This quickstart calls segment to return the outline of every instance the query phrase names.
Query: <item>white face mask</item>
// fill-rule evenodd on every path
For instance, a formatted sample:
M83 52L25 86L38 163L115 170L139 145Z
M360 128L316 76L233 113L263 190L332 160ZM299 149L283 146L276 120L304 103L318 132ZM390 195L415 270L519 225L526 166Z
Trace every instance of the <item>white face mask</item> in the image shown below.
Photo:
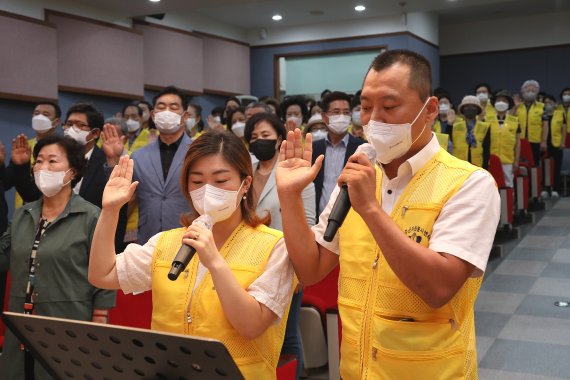
M504 112L508 110L509 103L502 101L496 101L495 104L495 109L499 112Z
M345 134L348 129L351 120L351 116L347 115L344 115L340 114L342 115L337 115L329 116L329 120L328 127L333 133L338 134Z
M200 215L209 215L215 223L228 219L238 207L241 195L240 192L244 184L243 180L239 189L235 191L224 190L208 184L204 185L198 189L189 192L194 207Z
M185 125L187 133L191 133L194 128L196 124L196 119L192 117L186 120L186 125Z
M450 105L446 103L440 103L439 106L439 114L442 115L446 115L450 110Z
M240 138L244 136L245 124L244 122L240 122L238 121L233 124L231 128L232 132L238 137L240 137Z
M429 97L419 112L411 123L399 124L392 124L371 120L364 128L364 132L368 140L373 146L377 154L377 160L383 164L388 164L394 160L404 155L421 135L427 125L425 124L415 140L412 141L412 127L429 101Z
M360 111L354 111L352 115L352 124L354 125L361 126L361 122Z
M126 122L127 128L128 128L128 132L135 132L140 129L140 122L137 121L132 119L128 119Z
M297 128L300 128L302 123L302 117L291 116L286 119L287 121L291 121L295 124Z
M85 145L93 140L94 139L87 140L87 136L88 136L90 132L79 130L73 127L68 127L68 128L64 130L64 135L69 137L71 138L81 145L85 146Z
M49 118L44 115L40 114L33 116L32 121L32 128L37 132L43 132L47 131L52 128L52 122Z
M533 102L536 100L537 96L537 92L531 91L524 91L523 94L523 99L528 102Z
M327 132L326 131L321 129L311 133L313 141L316 141L321 140L326 138L327 134Z
M166 111L155 112L154 117L154 122L156 126L160 133L169 134L174 134L180 129L181 115L168 110L164 110Z
M55 195L60 192L62 188L70 182L64 183L63 181L67 171L59 171L39 170L34 172L34 177L35 183L39 190L47 197L51 197Z
M483 103L488 101L489 98L488 93L484 92L482 92L477 94L477 98Z
M566 103L570 103L570 95L563 95L562 98L563 102Z

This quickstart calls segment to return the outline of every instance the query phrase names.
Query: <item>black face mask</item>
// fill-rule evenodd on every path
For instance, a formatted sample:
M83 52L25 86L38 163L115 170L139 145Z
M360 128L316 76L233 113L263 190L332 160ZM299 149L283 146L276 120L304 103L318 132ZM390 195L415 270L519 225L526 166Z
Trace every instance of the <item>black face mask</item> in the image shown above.
M463 114L466 118L471 119L475 118L478 114L479 113L478 109L471 107L464 107L464 109L462 111Z
M267 161L273 158L275 154L277 141L276 139L258 139L249 144L249 151L254 154L257 159L261 161Z

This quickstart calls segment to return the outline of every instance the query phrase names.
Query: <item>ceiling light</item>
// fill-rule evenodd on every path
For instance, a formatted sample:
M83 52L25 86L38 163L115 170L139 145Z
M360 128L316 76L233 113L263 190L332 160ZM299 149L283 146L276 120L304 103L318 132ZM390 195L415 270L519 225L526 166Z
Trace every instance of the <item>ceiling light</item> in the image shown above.
M162 0L148 0L151 2L159 2Z
M282 20L283 17L281 16L282 15L276 14L272 16L272 18L274 21L278 21Z
M363 5L356 5L354 9L359 12L361 12L365 10L367 8Z

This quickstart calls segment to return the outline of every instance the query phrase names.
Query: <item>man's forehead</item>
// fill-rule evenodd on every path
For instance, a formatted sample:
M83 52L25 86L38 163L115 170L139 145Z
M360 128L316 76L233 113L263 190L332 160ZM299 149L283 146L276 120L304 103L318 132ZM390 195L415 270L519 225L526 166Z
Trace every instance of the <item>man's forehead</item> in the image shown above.
M175 103L180 104L182 103L180 98L178 95L172 94L166 94L157 99L157 103L162 103L171 104Z
M46 104L40 104L36 106L35 110L42 111L46 111L50 112L55 113L55 109L52 105Z

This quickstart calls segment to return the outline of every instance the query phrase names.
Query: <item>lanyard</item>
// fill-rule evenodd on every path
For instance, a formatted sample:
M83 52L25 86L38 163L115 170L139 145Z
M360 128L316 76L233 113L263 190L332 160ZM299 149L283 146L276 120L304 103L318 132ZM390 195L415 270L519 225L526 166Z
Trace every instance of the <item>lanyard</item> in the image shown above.
M39 222L34 242L30 256L29 265L29 270L28 281L26 287L25 299L24 304L24 314L32 314L34 307L34 301L35 275L36 269L37 253L40 241L47 228L51 224L47 220L42 218Z

